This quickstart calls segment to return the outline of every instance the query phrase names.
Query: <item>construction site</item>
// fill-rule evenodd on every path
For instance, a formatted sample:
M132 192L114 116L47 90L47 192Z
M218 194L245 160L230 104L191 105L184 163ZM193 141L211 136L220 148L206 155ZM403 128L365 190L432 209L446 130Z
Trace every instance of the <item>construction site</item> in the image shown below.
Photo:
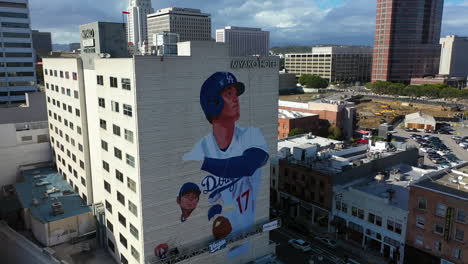
M405 102L380 99L374 99L364 98L355 101L357 110L357 119L358 121L357 126L363 128L378 128L379 125L383 123L394 123L396 120L404 118L405 115L417 112L419 111L425 114L430 115L436 118L451 118L460 113L460 109L447 107L440 105L421 104Z

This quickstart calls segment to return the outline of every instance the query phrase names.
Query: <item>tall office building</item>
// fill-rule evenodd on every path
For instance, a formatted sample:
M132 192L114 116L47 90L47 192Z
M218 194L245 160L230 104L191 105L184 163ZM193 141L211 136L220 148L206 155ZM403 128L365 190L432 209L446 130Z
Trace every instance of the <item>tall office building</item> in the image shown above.
M172 263L245 263L273 254L276 245L270 244L268 234L270 228L263 228L263 224L269 223L269 157L276 156L278 63L277 58L235 58L228 56L227 45L206 41L178 43L179 56L134 56L130 58L99 56L106 42L101 39L112 28L102 27L97 32L96 23L81 26L82 43L95 44L94 51L90 47L77 58L44 59L46 90L49 110L50 130L59 170L82 194L90 185L92 189L92 201L101 227L99 237L104 237L109 251L119 263L161 263L165 261ZM222 100L231 107L226 118L232 121L239 118L229 147L222 153L216 139L209 148L201 149L199 143L210 139L211 132L224 111L212 100ZM210 165L201 168L202 161L216 159L212 151L219 152L221 161L235 161L238 167L256 168L248 171L238 170L228 183L223 174ZM244 160L257 160L256 164L241 165L243 152L248 149L248 155L255 155ZM117 44L106 48L108 54L117 54L121 47ZM66 78L66 73L77 73L76 80ZM248 68L238 66L245 63L257 66ZM230 112L240 108L240 116ZM218 93L226 87L223 97ZM69 172L69 165L73 173L76 167L77 175ZM79 169L83 159L85 169ZM78 134L77 125L81 128Z
M228 26L223 29L216 29L216 42L220 42L229 44L230 50L230 56L243 56L254 55L267 56L269 52L269 31L263 31L259 28L240 27Z
M34 60L34 56L31 33L28 0L5 0L0 2L0 31L1 35L0 40L0 103L25 102L25 92L34 92L37 90Z
M285 68L288 73L293 73L299 76L303 74L309 74L318 75L329 80L331 82L335 81L354 82L358 81L362 82L366 82L370 80L372 64L372 48L367 46L331 46L327 47L313 47L311 53L295 54L285 54Z
M128 42L133 44L136 47L140 48L148 41L147 28L147 15L154 12L151 4L151 0L129 0L129 5L127 11L131 14L128 14L127 26L127 30Z
M188 41L195 41L199 40L203 41L212 40L211 35L211 19L210 14L201 13L201 10L197 9L183 8L171 7L158 10L154 13L148 15L148 35L151 39L154 34L166 32L179 34L179 42Z
M435 75L438 71L440 48L439 42L443 7L444 0L378 0L377 5L376 26L375 33L372 76L372 81L382 80L408 83L412 77L423 77L429 75Z
M52 51L52 43L51 32L41 32L37 30L33 30L32 33L32 37L33 47L36 53L36 55L43 55L47 54Z
M453 35L450 35L440 39L441 49L441 54L439 72L440 75L446 75L450 77L468 77L468 37L461 37Z

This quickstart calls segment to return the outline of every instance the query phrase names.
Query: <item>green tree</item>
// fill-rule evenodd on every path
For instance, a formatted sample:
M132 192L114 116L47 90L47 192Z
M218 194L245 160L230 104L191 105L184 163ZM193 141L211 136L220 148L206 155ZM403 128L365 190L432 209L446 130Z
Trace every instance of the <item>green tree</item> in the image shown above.
M329 135L328 137L332 139L335 139L336 140L341 138L341 130L337 127L333 125L328 128Z
M288 135L290 137L297 135L303 134L305 133L303 129L299 128L293 128L295 129L291 129Z
M443 98L457 98L461 96L461 91L455 88L445 88L441 90L439 95Z
M317 75L304 74L300 76L299 81L300 84L309 88L326 88L328 85L328 80L321 77Z

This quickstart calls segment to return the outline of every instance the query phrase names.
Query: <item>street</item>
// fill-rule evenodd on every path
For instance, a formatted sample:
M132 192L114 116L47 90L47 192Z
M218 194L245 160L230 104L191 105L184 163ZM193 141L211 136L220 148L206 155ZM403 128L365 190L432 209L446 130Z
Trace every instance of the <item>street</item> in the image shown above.
M311 258L314 260L314 264L345 264L344 258L349 257L363 264L367 262L356 256L354 256L339 245L335 248L330 248L318 241L313 239L309 236L305 236L287 228L283 227L282 228L275 230L270 233L270 239L279 244L276 252L278 259L285 263L303 264L301 263L310 264L308 262ZM302 239L310 243L312 250L306 253L305 253L300 250L295 248L288 244L288 239ZM324 260L318 260L317 256L321 256Z

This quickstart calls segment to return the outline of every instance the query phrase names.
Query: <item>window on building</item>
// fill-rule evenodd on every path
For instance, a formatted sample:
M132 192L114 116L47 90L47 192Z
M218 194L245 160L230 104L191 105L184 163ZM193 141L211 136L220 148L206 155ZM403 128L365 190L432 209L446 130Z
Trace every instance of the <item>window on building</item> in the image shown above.
M64 94L65 94L65 88L63 87L61 87L61 93Z
M32 141L32 136L22 136L21 139L21 141L24 141L22 142L27 141Z
M423 245L423 237L420 235L416 235L415 238L415 244L420 247L424 246Z
M352 209L352 216L358 217L357 216L357 211L358 211L356 207L353 206Z
M443 235L444 231L444 225L441 223L436 223L434 229L434 231L436 234Z
M81 159L80 162L80 168L84 169L84 163Z
M75 109L75 113L77 117L80 117L80 110L79 109Z
M465 223L466 215L466 211L463 209L458 208L457 211L457 215L456 219L458 222Z
M86 187L86 181L82 176L81 178L81 182L84 187Z
M464 240L464 230L456 228L455 231L455 239L458 241L463 242Z
M416 218L416 226L422 228L424 228L425 224L425 217L421 215L417 215Z
M453 257L457 259L461 259L462 257L462 252L460 248L454 248L452 253L452 257Z
M113 224L108 220L106 221L108 230L113 233L114 228L113 230Z
M416 200L418 200L418 209L423 210L427 210L427 200L424 198L420 197Z
M98 99L98 105L103 108L105 108L105 99L100 97Z
M115 175L118 180L123 183L124 182L124 178L123 173L116 169L115 171Z
M368 222L373 223L375 223L375 215L371 213L368 213Z
M436 209L436 215L440 216L445 217L446 215L447 206L445 204L439 203L438 202Z
M119 149L115 147L114 148L114 156L119 159L122 159L122 151Z
M72 113L72 106L69 105L68 108L68 112L71 113ZM64 110L65 110L65 109L64 108Z
M117 199L121 204L125 206L125 198L123 194L121 194L118 190L117 192Z
M65 73L65 78L68 79L69 79L69 73L67 70Z
M139 233L137 228L135 227L130 223L129 224L130 233L138 240L139 238Z
M105 190L109 193L111 193L111 186L108 182L104 180L104 186Z
M126 227L126 218L120 213L118 213L118 219L121 224L125 227Z
M110 212L108 213L112 213L112 206L106 199L105 202L106 210Z
M103 129L107 129L107 122L105 120L101 119L100 120L100 127Z
M363 219L364 219L364 210L362 209L358 209L358 218Z
M71 91L68 87L66 90L66 92L67 96L71 96Z
M342 211L345 213L347 213L347 204L343 202L342 205Z
M442 248L442 244L441 241L437 241L439 240L435 241L434 242L434 250L437 252L441 252Z
M138 261L139 261L140 257L140 255L138 251L132 246L131 247L131 253L134 258Z
M115 252L115 246L113 242L109 239L108 238L107 242L109 249L113 252Z
M402 225L401 223L397 223L396 221L395 225L395 229L394 232L398 234L401 234L402 232Z
M136 216L138 216L137 208L138 207L129 200L128 201L128 208L130 212Z
M106 151L108 151L108 143L106 141L102 140L101 141L101 148Z
M394 231L394 221L388 219L387 222L387 229L391 231Z
M72 74L73 80L77 80L78 77L76 72L73 72Z
M110 77L110 87L112 87L117 88L118 86L117 82L117 78L113 77Z
M133 143L133 138L134 136L132 131L125 129L124 130L124 136L126 140L132 143Z
M79 92L78 91L74 91L74 97L75 99L79 99Z
M120 236L120 241L122 245L126 248L127 248L127 241L125 237L121 234L119 234ZM120 220L120 216L121 216L119 212L119 218Z
M119 136L121 135L120 128L120 127L114 124L113 127L113 134Z
M124 115L126 115L130 117L132 117L132 107L131 105L123 104L123 111Z
M64 72L62 71L59 72L60 78L63 78L64 76Z
M77 132L80 136L82 134L82 130L80 126L77 126Z
M118 114L119 110L119 103L114 101L111 101L111 107L112 111L117 112Z
M100 85L104 85L104 80L102 75L97 75L97 84Z
M131 179L128 176L127 179L127 187L134 192L136 192L136 182Z
M108 163L105 161L102 162L103 166L103 169L107 171L108 173L109 171L109 163Z
M120 257L121 261L120 259L121 264L128 264L128 260L125 258L123 254L121 254Z
M122 89L127 90L131 90L131 88L130 79L126 78L122 78L121 81L122 85Z
M132 167L135 167L135 159L132 155L126 154L126 163Z
M79 142L78 144L78 148L80 152L83 152L83 144L82 146Z

